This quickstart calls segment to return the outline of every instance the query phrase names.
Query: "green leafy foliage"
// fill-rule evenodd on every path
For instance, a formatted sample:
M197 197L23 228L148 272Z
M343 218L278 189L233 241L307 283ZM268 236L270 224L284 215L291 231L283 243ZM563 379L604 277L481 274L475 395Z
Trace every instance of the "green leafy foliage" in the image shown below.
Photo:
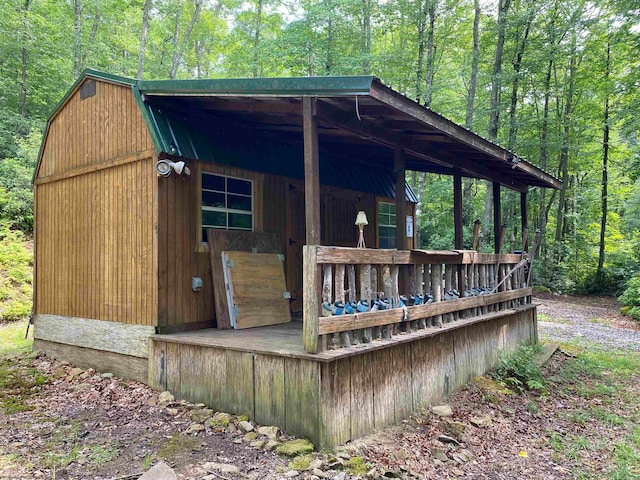
M536 345L534 346L524 346L520 348L514 353L501 355L500 361L492 375L497 380L503 383L510 388L514 389L522 393L527 390L544 391L545 385L544 378L540 369L534 362L535 355L540 351L540 347Z
M0 322L15 321L28 316L31 310L31 300L32 290L31 286L32 276L32 260L33 256L26 239L22 232L9 229L7 224L0 223Z
M637 275L629 280L626 285L626 289L619 299L627 308L625 309L624 313L639 321L640 321L640 275Z

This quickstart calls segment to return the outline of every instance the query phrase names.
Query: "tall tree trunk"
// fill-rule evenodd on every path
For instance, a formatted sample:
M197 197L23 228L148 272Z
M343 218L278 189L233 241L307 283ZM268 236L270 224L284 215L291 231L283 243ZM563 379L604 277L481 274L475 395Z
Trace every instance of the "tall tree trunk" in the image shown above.
M149 24L149 17L150 11L153 5L153 0L145 0L143 7L143 13L141 31L139 52L138 59L138 67L136 77L137 79L141 79L143 75L144 68L144 64L146 52L146 46L147 36Z
M566 196L569 180L568 168L571 125L571 117L573 112L574 104L575 80L577 68L576 61L576 34L574 33L572 40L567 91L562 121L563 125L562 141L560 153L560 163L561 179L563 183L559 198L557 213L557 219L555 237L556 242L562 241L565 228Z
M333 54L334 33L333 28L333 4L332 0L326 0L326 4L328 9L327 26L327 49L325 65L325 71L326 75L331 75L333 67L333 61L334 63Z
M23 23L22 27L23 29L21 37L21 73L19 91L20 95L19 100L21 117L26 118L27 116L26 100L27 98L27 82L28 46L29 32L30 27L29 24L29 11L31 3L31 0L25 0L23 8Z
M199 17L202 7L203 0L194 0L194 10L189 24L183 36L182 41L179 42L179 20L180 12L178 12L178 16L176 22L176 27L174 31L174 53L172 63L171 78L175 79L177 75L177 70L182 60L193 29Z
M473 36L473 47L472 54L471 73L467 98L466 105L465 127L470 130L473 124L474 108L475 97L476 95L478 71L479 57L479 26L481 14L480 0L474 0L474 7Z
M473 128L474 108L477 86L479 59L480 49L479 30L481 11L480 0L474 0L473 42L470 80L466 103L465 126L468 130ZM474 180L469 178L463 178L463 219L465 223L472 221L471 217L472 213L472 192Z
M512 64L514 72L514 78L512 86L511 100L509 110L509 128L508 149L512 151L515 145L517 132L516 111L518 99L518 93L522 61L529 33L535 12L534 5L529 5L526 16L524 30L516 46L516 52Z
M81 54L80 69L84 69L87 64L88 55L90 51L89 46L95 45L96 41L97 34L101 21L101 1L97 0L95 6L96 10L94 15L93 22L90 35L87 44L87 48L81 49ZM127 54L125 50L125 58Z
M433 84L435 73L435 43L434 39L435 35L435 23L438 0L428 0L428 17L429 27L427 37L427 54L425 96L424 105L429 108L432 102L433 88Z
M171 79L175 79L176 77L178 65L180 60L178 52L179 52L179 44L180 26L181 16L183 5L182 3L179 3L176 12L175 23L171 43L173 52L171 65L170 76Z
M550 90L551 77L554 60L552 54L547 64L547 69L543 86L544 90L543 108L542 121L540 135L540 166L543 170L547 168L548 146L548 141ZM544 215L546 202L546 189L541 189L540 194L540 217L538 220L538 226L544 236L545 231L548 217L545 213Z
M488 135L489 140L496 142L498 136L499 122L500 98L502 65L506 28L506 20L510 4L510 0L499 0L498 5L497 40L491 84L490 109L490 113ZM493 222L492 208L493 204L493 193L490 183L486 191L484 210L484 227L485 233L484 238L489 238L493 230L492 226Z
M256 23L256 27L254 32L253 45L252 75L256 79L259 75L259 48L261 36L262 17L263 3L264 0L257 0Z
M370 64L371 56L371 28L372 0L361 0L362 2L361 38L363 61L362 66L364 74L370 74L371 68Z
M74 40L74 56L73 69L74 77L78 77L80 73L81 69L82 41L82 15L83 9L82 0L74 0L74 29L75 33Z
M597 271L596 275L599 280L603 280L604 270L603 272L605 257L605 244L606 226L608 210L608 167L609 145L610 134L609 119L609 95L610 59L610 38L608 36L606 53L605 74L604 80L605 84L605 95L603 133L603 158L602 179L601 202L601 220L600 231L599 254Z
M423 75L424 59L426 44L425 46L426 19L426 5L430 0L420 0L419 2L417 27L418 31L418 49L416 71L416 101L420 104L422 101Z
M498 10L497 33L497 42L492 77L492 81L490 103L490 112L488 136L490 141L495 141L497 138L499 126L500 97L502 65L504 47L506 28L506 20L510 4L510 0L499 0Z

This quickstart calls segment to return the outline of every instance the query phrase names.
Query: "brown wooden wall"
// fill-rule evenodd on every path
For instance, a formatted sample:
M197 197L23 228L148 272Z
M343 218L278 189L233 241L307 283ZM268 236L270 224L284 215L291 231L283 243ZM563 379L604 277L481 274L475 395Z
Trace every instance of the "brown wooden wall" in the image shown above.
M158 325L168 327L214 321L215 314L209 252L207 246L202 244L200 230L200 179L202 170L210 172L254 180L254 230L258 232L275 233L280 237L285 255L287 286L293 297L292 308L293 312L301 310L302 266L302 247L305 242L304 186L302 181L208 162L187 161L192 173L188 176L171 175L167 178L158 178L158 254L159 260ZM376 197L371 194L323 186L321 192L322 242L327 245L354 246L357 242L357 228L354 224L357 210L365 210L370 222L365 234L369 246L375 247L377 226ZM191 279L196 276L203 280L203 289L199 292L192 292Z
M153 148L130 88L96 80L96 95L82 100L78 90L73 94L51 121L35 183L35 236L36 242L35 313L115 321L134 324L154 325L157 317L157 258L154 252L154 202L156 173Z
M155 316L155 278L154 274L152 194L155 177L154 161L150 158L57 181L36 185L36 247L37 257L36 280L36 312L93 319L108 320L137 324L153 325Z
M50 122L40 167L38 173L38 179L80 167L99 164L136 152L144 151L154 148L130 87L123 86L96 80L96 94L81 101L79 90L72 94L67 101Z

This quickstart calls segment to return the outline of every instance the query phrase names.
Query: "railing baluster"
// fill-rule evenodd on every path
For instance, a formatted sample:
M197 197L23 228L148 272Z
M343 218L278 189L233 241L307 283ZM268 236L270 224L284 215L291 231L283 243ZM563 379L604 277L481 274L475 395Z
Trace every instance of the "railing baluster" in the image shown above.
M431 267L431 278L433 301L434 303L441 301L442 297L442 264L432 264ZM432 318L432 326L437 327L443 327L442 315L438 315L434 318Z
M384 296L389 302L389 307L391 307L391 303L392 291L390 267L389 265L382 265L383 288L383 292ZM382 327L382 338L391 338L393 326L386 325Z
M332 302L332 284L333 280L332 271L332 266L333 265L329 264L324 265L323 277L322 300L324 303L331 304Z
M360 289L360 299L364 302L365 300L371 309L373 299L372 290L372 279L371 281L372 269L370 264L366 264L359 267ZM364 328L362 334L362 339L363 343L370 343L372 340L372 328Z
M378 276L379 268L372 264L371 269L371 283L372 303L370 303L370 307L374 306L373 305L373 300L377 298L379 290L378 287ZM381 327L377 326L372 328L372 337L374 340L382 338L382 332Z

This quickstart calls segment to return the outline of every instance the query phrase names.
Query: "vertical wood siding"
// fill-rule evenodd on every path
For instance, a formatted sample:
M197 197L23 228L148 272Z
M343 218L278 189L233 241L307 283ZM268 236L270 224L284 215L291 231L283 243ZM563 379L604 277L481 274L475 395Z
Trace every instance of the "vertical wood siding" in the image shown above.
M118 85L96 80L96 94L81 101L79 90L69 98L67 102L50 123L49 129L38 175L41 178L89 165L96 165L128 154L153 148L152 142L130 87Z
M155 174L152 143L130 88L96 80L96 95L82 100L77 90L52 120L46 138L35 186L36 256L36 313L115 321L134 324L155 325L157 316L157 287L154 222Z
M40 185L36 187L37 204L36 219L38 226L36 241L37 260L36 281L37 286L36 313L42 313L150 325L154 324L156 289L153 261L152 183L155 179L154 161L148 159Z

